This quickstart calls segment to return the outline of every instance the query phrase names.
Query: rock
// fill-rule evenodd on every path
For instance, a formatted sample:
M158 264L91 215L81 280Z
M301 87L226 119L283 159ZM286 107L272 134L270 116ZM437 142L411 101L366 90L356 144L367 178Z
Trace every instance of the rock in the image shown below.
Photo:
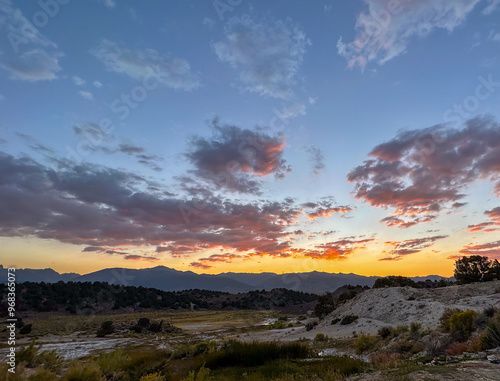
M500 354L489 354L491 355L487 355L487 360L491 362L492 363L496 364L500 364Z

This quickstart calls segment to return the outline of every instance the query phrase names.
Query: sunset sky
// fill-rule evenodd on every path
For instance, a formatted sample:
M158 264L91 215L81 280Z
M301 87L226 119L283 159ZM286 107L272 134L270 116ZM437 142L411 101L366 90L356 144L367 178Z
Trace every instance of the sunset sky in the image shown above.
M236 0L197 1L57 0L0 0L0 265L52 269L61 272L86 273L108 267L146 268L160 265L197 273L326 271L375 275L452 275L456 256L478 254L500 259L500 0L402 0L258 1Z

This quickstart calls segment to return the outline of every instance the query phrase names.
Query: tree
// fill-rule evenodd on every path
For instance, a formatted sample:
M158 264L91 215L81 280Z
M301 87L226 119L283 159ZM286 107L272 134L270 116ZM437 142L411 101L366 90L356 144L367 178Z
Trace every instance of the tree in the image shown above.
M498 278L500 274L500 263L496 260L492 262L487 256L473 255L468 257L464 257L456 261L454 275L458 283L465 284L476 282L490 281Z

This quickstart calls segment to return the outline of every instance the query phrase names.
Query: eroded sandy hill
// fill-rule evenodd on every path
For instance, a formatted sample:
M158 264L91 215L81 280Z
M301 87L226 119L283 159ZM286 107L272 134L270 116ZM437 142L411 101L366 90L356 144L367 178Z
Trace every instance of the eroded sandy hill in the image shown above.
M328 316L314 329L310 333L314 335L319 332L338 337L351 336L353 331L359 332L376 333L381 326L394 326L416 322L420 322L423 328L436 328L445 309L450 308L469 309L480 311L490 306L500 307L500 281L482 283L434 289L390 288L368 290L341 306ZM355 315L359 317L357 322L344 326L338 324L332 325L331 321L336 318L341 318L347 315Z
M272 333L267 333L267 339L288 340L294 340L302 337L314 338L317 333L322 333L332 337L352 337L354 331L358 334L362 332L376 334L379 328L383 326L389 326L408 325L413 322L420 322L424 329L438 328L439 320L446 308L470 309L480 311L491 306L500 307L500 281L490 282L433 289L395 288L373 289L365 291L338 308L324 319L312 331L306 331L305 328L295 329L277 330ZM347 315L355 315L359 317L357 321L348 325L330 324L335 319L341 319Z

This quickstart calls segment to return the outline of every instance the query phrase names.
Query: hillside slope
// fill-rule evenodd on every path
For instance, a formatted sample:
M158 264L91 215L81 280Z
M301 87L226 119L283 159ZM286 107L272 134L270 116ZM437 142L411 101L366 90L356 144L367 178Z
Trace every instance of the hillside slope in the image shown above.
M500 307L500 281L490 282L433 289L393 288L374 289L366 291L338 308L325 318L314 331L336 336L351 336L353 331L360 332L376 333L381 326L395 326L417 322L421 322L423 328L436 328L445 309L450 308L469 309L480 311L490 306ZM359 317L357 322L344 326L338 324L332 325L331 321L336 318L341 318L347 315L355 315Z
M376 334L379 328L385 326L392 326L407 325L413 322L420 322L424 329L436 328L439 324L439 319L446 308L458 308L464 310L469 309L480 311L491 306L500 307L500 281L499 281L432 289L416 289L407 287L401 288L387 288L367 290L344 304L328 315L311 331L300 330L285 333L290 337L286 338L292 340L301 337L314 338L317 333L322 333L332 337L352 337L354 330L357 334L362 332ZM358 320L348 325L332 324L332 320L340 319L348 315L358 315Z

